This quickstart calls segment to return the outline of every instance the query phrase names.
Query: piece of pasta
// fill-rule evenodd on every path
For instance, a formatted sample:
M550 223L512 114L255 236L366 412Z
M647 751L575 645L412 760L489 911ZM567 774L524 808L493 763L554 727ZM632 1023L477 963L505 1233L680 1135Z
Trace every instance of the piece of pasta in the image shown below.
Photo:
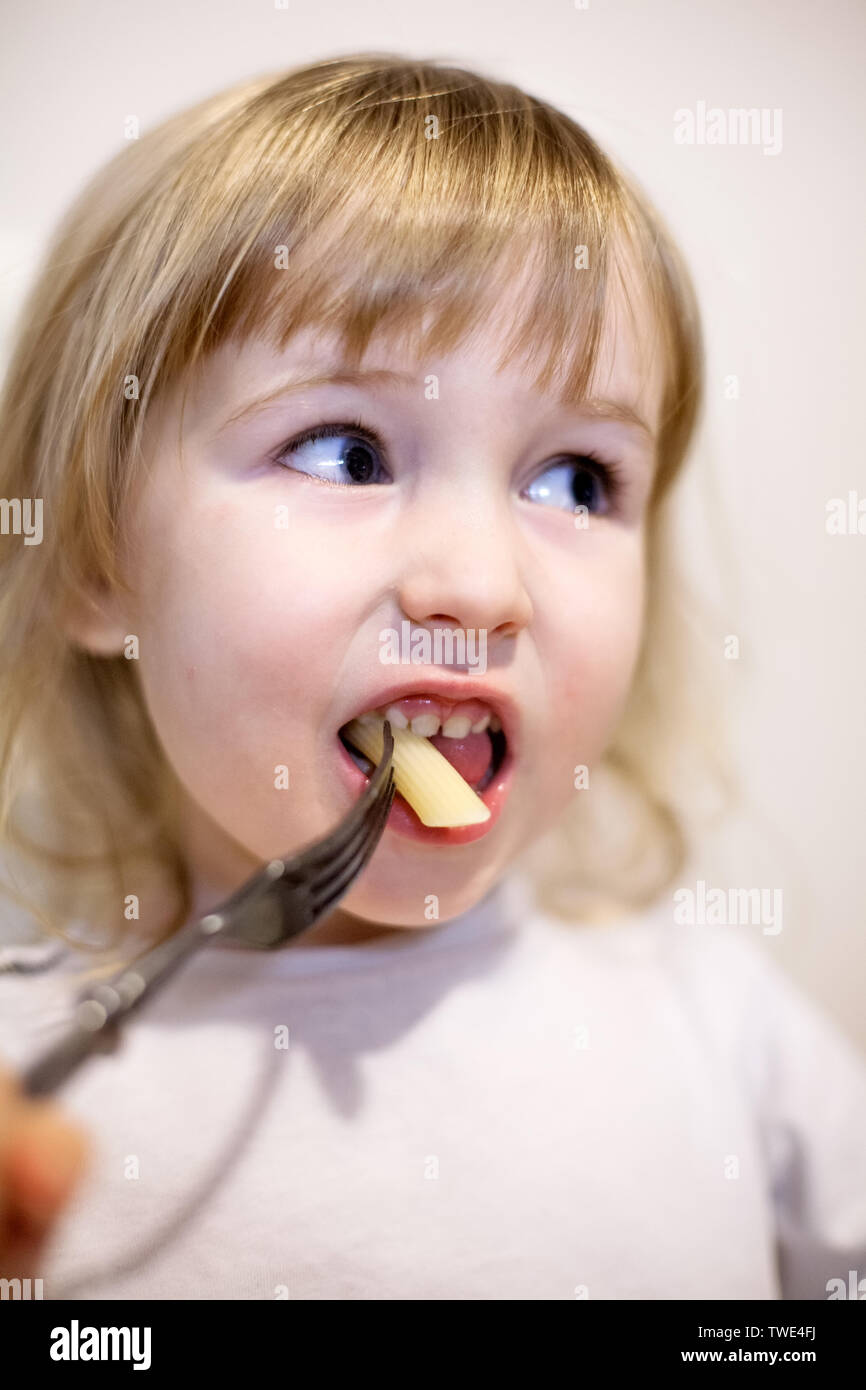
M482 823L490 818L490 810L462 776L428 739L407 729L397 729L392 726L394 741L393 766L396 789L412 807L423 824L429 827L454 827ZM365 715L348 723L344 732L349 741L366 757L377 765L382 756L384 719L380 716Z

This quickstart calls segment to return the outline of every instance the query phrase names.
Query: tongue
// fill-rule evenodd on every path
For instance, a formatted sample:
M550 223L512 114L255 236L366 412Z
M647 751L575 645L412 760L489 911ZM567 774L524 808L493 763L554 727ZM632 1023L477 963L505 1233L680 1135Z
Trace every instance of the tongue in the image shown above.
M488 733L484 731L476 734L471 733L463 738L446 737L441 734L433 736L428 740L455 768L469 785L473 787L481 780L490 765L493 754L492 744Z

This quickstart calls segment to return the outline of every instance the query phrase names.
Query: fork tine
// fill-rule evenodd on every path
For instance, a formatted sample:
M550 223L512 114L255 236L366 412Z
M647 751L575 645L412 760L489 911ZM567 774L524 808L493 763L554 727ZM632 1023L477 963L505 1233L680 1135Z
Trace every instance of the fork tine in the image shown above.
M346 863L354 859L358 852L370 844L374 830L387 815L394 795L393 773L381 785L375 799L370 801L364 814L349 837L320 864L314 865L307 869L305 876L313 887L340 872Z
M364 833L371 810L393 780L392 759L394 743L390 723L386 720L384 724L382 755L364 791L352 809L330 835L307 850L285 861L287 868L302 875L321 866L325 867L333 864L335 855L339 854L344 847L355 842L359 830Z
M380 829L387 817L393 800L393 779L387 784L388 789L372 813L365 837L352 857L335 872L333 866L310 884L312 910L318 917L338 899L371 857L380 837Z
M307 929L321 913L313 907L314 895L328 904L348 888L347 872L357 874L377 845L395 792L392 758L394 742L389 721L384 722L383 754L363 793L335 829L328 836L303 851L272 863L213 913L215 927L225 935L270 949Z
M274 948L305 931L340 899L371 857L379 841L394 795L393 775L380 785L378 800L369 805L366 819L350 845L342 850L338 864L332 863L301 875L296 869L264 883L258 882L256 892L225 929L228 934L261 948Z

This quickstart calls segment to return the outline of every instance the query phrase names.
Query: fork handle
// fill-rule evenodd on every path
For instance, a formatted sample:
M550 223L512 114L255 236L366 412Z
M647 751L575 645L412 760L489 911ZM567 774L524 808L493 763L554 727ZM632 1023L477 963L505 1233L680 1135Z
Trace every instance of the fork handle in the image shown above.
M115 1050L119 1041L118 1026L143 999L157 982L162 982L198 948L227 924L223 915L209 914L184 927L171 938L155 947L107 981L88 988L78 996L72 1026L39 1057L24 1070L20 1079L21 1093L32 1098L52 1093L92 1054Z

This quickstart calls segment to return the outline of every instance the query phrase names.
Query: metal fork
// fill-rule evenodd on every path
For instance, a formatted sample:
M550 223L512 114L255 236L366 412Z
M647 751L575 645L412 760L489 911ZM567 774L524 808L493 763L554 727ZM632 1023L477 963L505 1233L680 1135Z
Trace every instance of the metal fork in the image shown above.
M365 867L382 834L395 791L392 758L394 742L389 722L385 721L382 757L359 800L331 833L290 858L273 860L213 911L184 927L167 941L155 947L107 981L85 989L77 998L72 1025L67 1033L19 1075L21 1093L33 1097L52 1093L93 1053L115 1051L119 1040L118 1027L145 999L151 998L176 969L205 943L220 935L260 949L274 949L308 929L337 903Z

